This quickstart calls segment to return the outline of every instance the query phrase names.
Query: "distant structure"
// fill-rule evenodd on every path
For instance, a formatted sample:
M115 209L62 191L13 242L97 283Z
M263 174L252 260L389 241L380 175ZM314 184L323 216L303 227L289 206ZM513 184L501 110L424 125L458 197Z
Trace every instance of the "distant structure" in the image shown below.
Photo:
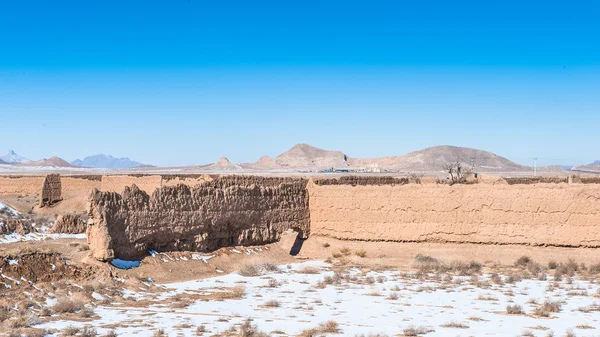
M40 199L40 207L50 206L62 200L62 190L61 179L59 174L50 174L45 177L42 188Z

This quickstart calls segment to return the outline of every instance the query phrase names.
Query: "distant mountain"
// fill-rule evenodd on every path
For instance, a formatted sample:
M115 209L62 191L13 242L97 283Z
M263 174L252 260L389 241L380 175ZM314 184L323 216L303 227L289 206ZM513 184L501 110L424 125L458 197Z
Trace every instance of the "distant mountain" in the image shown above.
M470 168L472 159L478 172L500 172L529 171L531 168L513 162L505 158L491 152L470 148L444 145L431 147L421 150L408 153L402 156L377 158L371 159L350 159L351 166L366 166L369 164L376 164L386 169L408 171L437 171L442 170L445 164L459 161L463 167Z
M465 168L470 168L472 159L478 172L518 172L531 171L530 167L520 165L491 152L470 148L451 146L437 146L399 156L393 156L377 158L352 158L340 151L330 151L316 148L306 144L298 144L287 151L274 158L266 156L262 157L255 163L245 165L251 168L272 170L277 169L292 169L315 170L327 168L342 169L346 168L387 171L441 171L445 164L459 161Z
M40 167L58 167L69 168L73 168L77 167L69 163L61 158L55 156L48 159L44 159L37 161L33 161L25 162L17 164L17 165L21 166Z
M24 157L19 155L12 150L11 150L5 155L0 157L0 161L2 161L11 164L15 164L30 161L30 160Z
M76 160L72 162L73 165L82 167L101 168L130 168L144 166L149 166L130 159L126 157L122 158L116 158L112 156L108 155L99 154L95 155L86 157L82 160Z
M265 169L289 168L294 169L301 169L312 168L316 169L337 168L348 167L347 156L339 151L332 151L320 149L306 144L297 144L289 150L274 158L266 156L261 157L258 162L254 164L255 167Z
M203 168L207 170L224 171L233 171L242 170L243 168L238 165L233 164L225 157L221 157L217 162L206 166L206 167Z
M587 165L594 166L600 166L600 160L597 160L592 163Z

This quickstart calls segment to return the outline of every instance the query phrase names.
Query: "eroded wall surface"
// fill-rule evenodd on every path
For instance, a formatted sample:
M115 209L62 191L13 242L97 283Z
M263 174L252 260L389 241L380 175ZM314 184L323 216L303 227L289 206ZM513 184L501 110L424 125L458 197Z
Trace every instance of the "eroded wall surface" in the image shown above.
M235 176L224 176L192 187L182 184L158 188L150 195L136 186L125 188L124 193L94 191L91 195L87 234L92 256L101 260L116 258L133 259L143 257L149 250L166 251L180 250L197 251L211 251L225 246L240 245L257 245L277 241L283 232L293 229L308 235L310 222L306 179Z
M309 187L310 195L311 233L349 240L420 242L439 242L542 245L584 247L600 247L600 186L587 184L483 185L483 184L447 186L442 184L370 185L318 185L311 183Z

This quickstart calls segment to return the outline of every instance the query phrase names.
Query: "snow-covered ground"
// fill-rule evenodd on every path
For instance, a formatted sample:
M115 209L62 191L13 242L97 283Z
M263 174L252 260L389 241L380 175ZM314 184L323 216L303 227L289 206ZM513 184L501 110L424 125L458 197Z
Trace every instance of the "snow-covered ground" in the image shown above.
M28 241L39 241L51 239L71 238L72 239L85 239L87 234L66 234L58 233L60 234L47 233L48 227L42 226L40 232L31 233L24 235L13 233L6 235L0 235L0 244L9 243Z
M132 298L145 305L96 304L94 311L100 317L90 323L60 320L41 324L35 327L59 330L70 325L80 327L92 325L102 334L114 328L119 336L151 336L161 327L170 336L181 335L194 336L197 327L203 325L206 329L206 336L221 332L250 318L264 332L282 331L291 336L329 320L339 323L341 335L350 336L366 334L402 335L405 328L414 327L429 331L425 336L519 336L527 331L534 336L547 336L551 330L555 336L564 336L570 329L578 336L596 336L600 334L600 311L579 310L587 306L600 305L598 281L573 278L556 282L549 277L543 281L531 279L499 285L489 281L489 275L441 278L437 280L422 280L409 274L392 271L362 271L356 268L345 270L343 280L336 283L332 265L317 260L281 266L280 270L255 277L245 277L235 273L201 280L159 285L148 283L138 291L125 291L123 298ZM532 315L534 308L546 300L561 301L561 310L545 318ZM244 298L218 300L197 299L199 295L204 296L244 286ZM506 306L515 304L522 305L524 315L507 315ZM172 305L181 299L190 301L187 306ZM443 327L449 323L459 323L463 328Z

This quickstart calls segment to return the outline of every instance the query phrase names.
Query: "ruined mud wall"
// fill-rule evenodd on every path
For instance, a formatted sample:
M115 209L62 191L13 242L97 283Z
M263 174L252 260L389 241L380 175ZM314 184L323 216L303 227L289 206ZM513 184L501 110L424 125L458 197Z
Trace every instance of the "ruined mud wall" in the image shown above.
M308 194L306 189L307 179L223 176L193 187L182 184L162 187L150 195L135 186L128 188L122 193L94 191L91 195L87 234L92 256L101 260L116 258L133 259L143 256L151 249L162 251L184 250L195 251L211 251L225 246L240 245L257 245L276 241L285 230L292 229L308 234L309 228Z
M320 185L309 183L310 199L311 233L349 240L422 242L439 242L541 245L583 247L600 247L600 185L586 184L544 184L486 185L482 184L449 186L441 184L371 185L360 185L356 186L339 184Z
M39 195L42 188L43 183L45 176L2 176L0 179L0 196L5 195L35 195L35 196Z
M45 177L42 185L42 189L40 195L40 207L52 205L62 200L62 189L61 178L59 174L50 174Z
M104 191L121 193L125 188L134 184L140 189L148 193L152 193L156 189L160 187L162 179L160 175L107 175L102 177L100 190Z

